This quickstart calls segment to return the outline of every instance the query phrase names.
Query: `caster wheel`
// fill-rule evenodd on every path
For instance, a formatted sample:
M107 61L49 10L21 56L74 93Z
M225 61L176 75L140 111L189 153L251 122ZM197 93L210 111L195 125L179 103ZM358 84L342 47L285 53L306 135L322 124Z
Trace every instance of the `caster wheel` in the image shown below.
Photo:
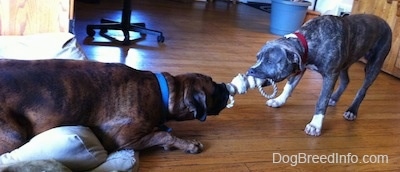
M159 43L163 43L165 39L164 36L159 36L158 35L157 40Z
M87 28L86 31L87 35L91 37L93 37L95 35L95 31L92 29Z

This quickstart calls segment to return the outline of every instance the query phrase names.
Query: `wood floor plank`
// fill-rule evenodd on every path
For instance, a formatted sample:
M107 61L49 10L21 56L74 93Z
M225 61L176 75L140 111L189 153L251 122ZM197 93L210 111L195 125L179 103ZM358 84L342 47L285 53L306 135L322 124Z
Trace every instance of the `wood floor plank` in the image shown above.
M195 155L187 154L179 150L169 151L156 147L140 152L139 161L140 171L245 171L400 171L400 88L400 80L382 72L369 90L359 110L359 114L356 121L347 121L341 117L352 101L363 82L365 65L361 62L353 65L350 69L350 84L335 107L328 108L321 136L317 137L307 136L303 131L306 124L311 120L322 85L322 76L316 72L307 71L295 90L284 106L277 108L267 107L265 98L256 90L250 90L247 94L235 96L235 104L233 108L224 110L217 116L209 116L205 122L193 121L175 122L171 121L166 124L173 128L173 134L182 138L200 140L204 145L205 151ZM86 37L85 25L98 23L101 17L120 20L121 3L113 0L103 0L98 4L87 4L77 1L76 6L76 36L87 56L92 60L107 62L119 62L138 69L159 72L164 71L175 75L190 72L197 72L212 76L215 81L227 83L239 73L244 73L256 62L256 54L266 42L280 37L269 33L269 14L241 3L234 5L226 1L217 1L210 3L199 1L162 0L132 1L132 22L146 22L146 27L163 31L166 41L162 44L157 43L155 36L150 34L129 46L123 46L119 43L110 41L97 34L92 38ZM291 155L303 154L312 155L330 155L334 153L345 155L351 154L360 157L364 155L388 155L389 163L302 163L292 166L288 163L274 163L273 154ZM106 34L122 38L123 34L117 31L110 31ZM280 82L277 87L282 92L285 82ZM132 39L140 36L136 33L131 33ZM266 91L271 93L271 88L266 87Z

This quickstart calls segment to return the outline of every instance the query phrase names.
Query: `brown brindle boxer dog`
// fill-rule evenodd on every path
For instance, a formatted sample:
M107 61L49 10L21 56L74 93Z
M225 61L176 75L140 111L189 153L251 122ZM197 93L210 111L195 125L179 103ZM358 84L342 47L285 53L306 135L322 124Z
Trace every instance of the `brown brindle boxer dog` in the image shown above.
M189 153L200 153L204 146L196 140L186 140L178 138L165 131L164 122L170 120L188 120L197 119L204 121L207 115L216 115L226 107L229 94L225 85L215 83L212 78L201 74L192 73L173 76L168 73L155 74L149 71L138 71L123 64L68 60L42 60L34 61L12 60L0 60L0 154L11 151L21 146L34 136L49 129L60 126L73 125L89 126L109 153L119 149L129 149L140 150L158 145L166 149L175 148L181 149Z

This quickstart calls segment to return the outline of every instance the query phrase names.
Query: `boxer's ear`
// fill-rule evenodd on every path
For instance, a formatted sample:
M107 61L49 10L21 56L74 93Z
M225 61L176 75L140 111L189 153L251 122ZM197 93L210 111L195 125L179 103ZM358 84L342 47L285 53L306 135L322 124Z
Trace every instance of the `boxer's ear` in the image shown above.
M189 109L190 112L192 112L195 118L201 121L205 121L206 119L207 113L206 96L204 92L202 91L198 91L192 88L187 88L185 91L184 100L185 104Z

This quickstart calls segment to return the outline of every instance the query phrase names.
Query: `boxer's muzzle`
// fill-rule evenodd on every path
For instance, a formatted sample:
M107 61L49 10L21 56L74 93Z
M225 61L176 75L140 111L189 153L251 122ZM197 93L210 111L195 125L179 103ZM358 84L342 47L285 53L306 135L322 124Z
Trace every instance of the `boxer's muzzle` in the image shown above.
M214 92L212 93L212 97L213 101L212 106L207 108L207 115L218 115L226 106L228 102L229 96L229 92L227 89L225 84L224 83L218 84L215 83L214 86Z

